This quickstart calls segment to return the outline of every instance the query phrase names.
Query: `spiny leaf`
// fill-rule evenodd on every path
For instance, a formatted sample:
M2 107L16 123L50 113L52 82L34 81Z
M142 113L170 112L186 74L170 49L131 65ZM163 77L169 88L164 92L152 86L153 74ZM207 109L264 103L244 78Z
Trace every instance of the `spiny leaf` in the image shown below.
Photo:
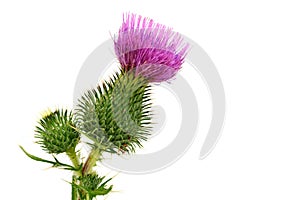
M55 161L51 161L44 159L41 158L28 153L22 146L19 146L24 153L30 158L33 160L40 162L49 163L53 165L52 167L55 167L67 170L79 171L80 169L81 168L77 169L70 165L62 163L60 161L59 162L57 158L53 156Z

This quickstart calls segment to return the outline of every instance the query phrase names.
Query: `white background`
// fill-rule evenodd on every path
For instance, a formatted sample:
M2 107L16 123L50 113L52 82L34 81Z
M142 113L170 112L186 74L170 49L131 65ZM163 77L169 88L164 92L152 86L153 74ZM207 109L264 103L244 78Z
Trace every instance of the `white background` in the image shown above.
M200 125L198 136L190 149L181 160L165 170L156 173L144 175L135 175L119 174L113 181L116 191L106 199L197 199L210 200L229 199L233 200L274 199L299 199L300 173L300 141L299 130L300 104L299 85L300 64L299 55L300 51L299 4L297 0L273 1L260 0L246 1L237 0L221 1L155 1L48 1L0 1L0 83L1 159L0 163L1 177L1 199L62 199L70 199L70 186L64 181L71 175L54 169L46 170L47 164L37 163L26 158L18 148L18 144L24 145L27 150L41 156L46 156L33 141L34 128L42 110L59 106L72 107L73 87L78 73L83 62L92 51L118 29L123 12L129 11L147 16L169 26L193 39L208 53L216 65L224 83L227 102L226 121L221 139L212 153L205 160L198 160L201 145L208 125ZM199 105L209 119L209 102L205 100L207 94L203 91L203 100ZM200 93L206 88L200 87ZM116 175L117 171L109 174Z

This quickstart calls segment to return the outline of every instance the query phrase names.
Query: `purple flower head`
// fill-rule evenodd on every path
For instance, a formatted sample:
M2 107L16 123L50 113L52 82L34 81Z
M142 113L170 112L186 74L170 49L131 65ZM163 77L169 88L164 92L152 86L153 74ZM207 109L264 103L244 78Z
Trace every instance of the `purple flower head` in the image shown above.
M161 82L169 80L176 75L184 61L189 45L183 41L183 37L178 33L172 31L172 29L158 23L154 23L152 19L144 18L142 16L138 16L134 14L127 14L123 16L123 23L120 29L117 38L114 39L114 45L115 51L122 68L126 71L133 70L138 75L144 76L151 82Z

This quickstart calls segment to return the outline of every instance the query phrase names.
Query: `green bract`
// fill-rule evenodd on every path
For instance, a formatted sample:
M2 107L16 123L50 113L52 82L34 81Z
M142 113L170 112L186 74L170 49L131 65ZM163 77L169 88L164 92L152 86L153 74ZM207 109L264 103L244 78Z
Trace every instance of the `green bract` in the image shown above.
M79 179L81 184L79 185L74 185L79 189L80 193L80 198L83 199L88 195L90 199L92 199L97 196L104 195L108 194L112 189L113 187L112 185L108 187L106 185L111 179L111 178L107 180L103 180L107 177L103 176L101 177L96 174L97 173L91 173L93 174L88 174L83 176Z
M124 152L134 152L136 146L141 147L141 140L146 140L149 133L151 121L151 114L149 110L151 106L150 97L150 87L147 80L132 73L122 71L95 89L88 91L79 101L78 109L75 113L79 128L87 137L93 141L92 147L97 148L103 151L115 153L119 151Z
M50 112L45 115L39 120L39 124L36 128L36 133L35 138L40 139L36 142L41 145L42 149L51 154L57 154L70 151L75 148L79 141L80 137L79 133L77 132L73 122L73 118L72 113L65 110L55 110L54 112Z

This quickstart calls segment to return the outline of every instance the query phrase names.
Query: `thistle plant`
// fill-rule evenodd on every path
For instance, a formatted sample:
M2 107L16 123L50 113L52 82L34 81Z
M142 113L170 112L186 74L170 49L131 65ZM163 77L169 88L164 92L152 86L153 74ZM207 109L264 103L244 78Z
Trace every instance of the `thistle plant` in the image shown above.
M120 64L120 70L94 88L87 91L78 100L78 105L71 111L61 109L46 112L38 122L35 132L36 143L47 153L53 155L53 160L46 160L30 154L21 147L25 154L33 160L49 163L54 167L73 171L73 176L70 182L72 189L72 200L90 200L102 195L106 195L112 191L113 186L109 184L112 178L97 174L94 167L103 160L103 152L114 154L134 153L136 149L142 147L142 142L147 140L151 132L151 104L151 90L154 84L172 80L183 64L189 45L183 41L183 37L166 26L155 23L150 19L132 14L124 14L123 22L117 35L113 38L115 52ZM86 143L91 147L87 159L82 158L80 152L77 147L83 137L90 139ZM71 164L61 163L56 156L64 153L69 157Z

